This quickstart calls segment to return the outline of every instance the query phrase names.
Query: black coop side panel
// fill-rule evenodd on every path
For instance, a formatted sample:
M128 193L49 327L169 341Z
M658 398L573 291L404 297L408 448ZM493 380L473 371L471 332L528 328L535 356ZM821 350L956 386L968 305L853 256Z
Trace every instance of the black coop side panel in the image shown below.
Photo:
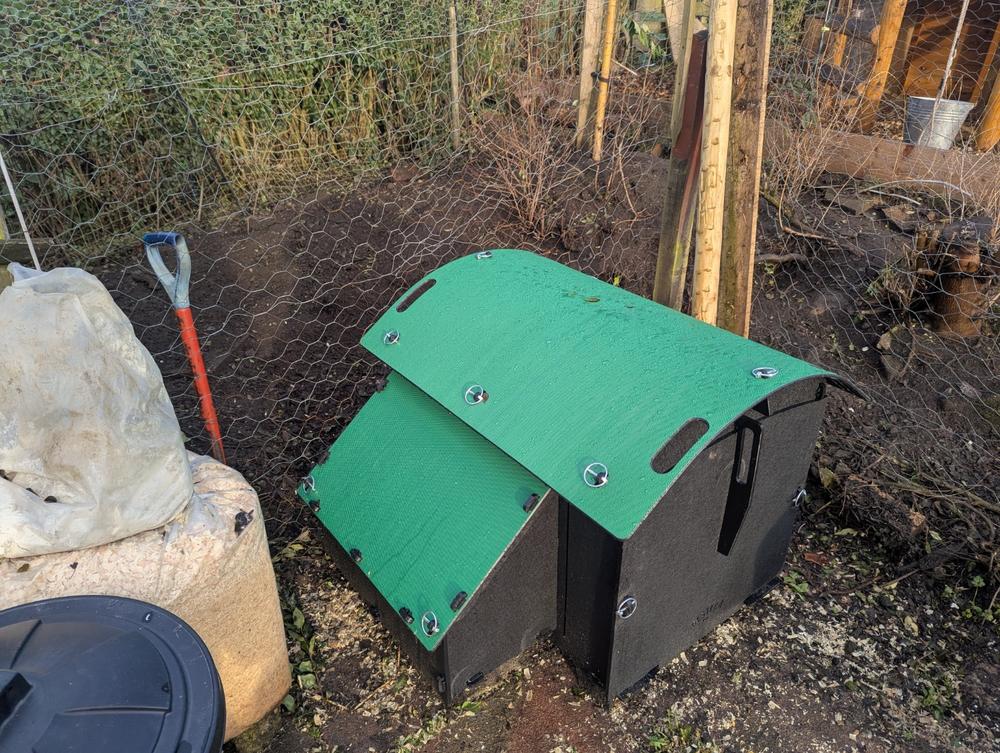
M538 508L466 605L434 652L424 648L409 627L368 578L348 552L330 535L322 536L325 548L362 600L373 607L380 620L416 666L431 679L435 688L451 703L476 686L494 670L514 658L540 638L551 634L557 626L558 528L558 497L550 491L538 502Z
M537 510L503 555L448 633L438 651L444 651L445 696L449 702L476 686L493 670L521 653L541 637L551 634L557 626L558 528L558 497L549 491L542 499Z
M795 498L805 478L824 411L823 399L817 399L817 387L814 382L805 389L793 385L789 396L776 396L766 405L748 415L760 428L757 463L750 500L734 538L725 548L721 539L732 488L734 459L740 450L743 475L752 452L747 439L741 449L738 428L715 440L687 469L630 539L624 542L616 603L630 596L638 602L634 613L627 619L615 618L607 684L608 697L613 698L643 678L649 671L691 645L736 611L755 592L767 584L781 570L796 520ZM801 396L809 401L796 403Z

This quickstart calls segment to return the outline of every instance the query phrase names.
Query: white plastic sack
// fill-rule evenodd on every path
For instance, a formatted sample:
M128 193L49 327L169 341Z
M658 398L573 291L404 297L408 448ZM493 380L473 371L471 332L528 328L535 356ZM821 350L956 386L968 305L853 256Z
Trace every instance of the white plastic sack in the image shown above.
M131 324L100 282L83 270L63 268L41 273L12 264L13 284L0 293L0 471L0 559L72 550L108 543L164 524L180 513L192 498L193 486L180 429L155 362L135 336Z
M221 677L226 703L226 740L242 733L282 700L290 684L289 664L281 610L263 521L256 492L238 472L211 459L190 455L195 495L183 514L163 527L111 543L79 551L0 561L0 610L37 600L86 594L103 594L145 600L176 614L192 626L207 645Z

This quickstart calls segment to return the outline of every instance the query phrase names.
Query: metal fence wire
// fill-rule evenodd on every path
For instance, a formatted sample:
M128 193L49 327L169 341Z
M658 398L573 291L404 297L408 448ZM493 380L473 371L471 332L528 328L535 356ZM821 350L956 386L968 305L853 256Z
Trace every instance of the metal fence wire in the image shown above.
M124 0L102 4L8 0L0 33L0 144L44 266L78 264L102 278L157 361L193 450L206 451L195 395L170 308L141 252L142 232L177 229L187 236L194 262L191 296L230 462L258 487L277 537L305 520L292 490L364 402L385 370L357 344L363 332L399 294L424 274L456 256L492 246L531 249L646 296L651 290L669 145L664 143L675 69L665 23L681 1L627 3L619 17L606 143L600 164L574 145L584 4L581 0L460 0L457 4L458 129L453 120L450 2L356 0ZM814 459L814 506L880 530L906 560L975 561L996 571L1000 351L994 225L1000 193L971 182L998 159L995 147L983 150L980 127L995 80L1000 2L911 1L902 25L908 48L898 52L874 106L869 85L878 55L882 2L777 0L772 40L768 131L751 337L849 376L872 396L867 403L836 396ZM838 177L831 161L848 134L874 155L901 141L911 95L975 103L947 158L962 167L936 180L856 180ZM18 220L3 197L8 237L17 237ZM943 98L937 89L946 59L954 59ZM961 7L966 7L955 56L950 55Z

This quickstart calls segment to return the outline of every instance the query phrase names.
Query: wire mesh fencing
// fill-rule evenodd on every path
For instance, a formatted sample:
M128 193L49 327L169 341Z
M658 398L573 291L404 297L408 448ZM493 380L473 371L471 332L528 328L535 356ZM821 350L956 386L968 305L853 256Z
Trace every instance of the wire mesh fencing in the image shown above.
M769 108L769 161L761 197L766 220L759 244L755 324L779 347L807 346L806 357L850 376L872 396L868 404L836 407L817 457L817 480L832 490L832 502L888 534L908 563L930 568L953 557L996 569L999 464L995 449L1000 428L996 219L1000 208L997 153L990 123L1000 33L1000 3L984 0L968 2L828 0L805 5L784 38L775 37Z
M674 71L667 31L681 1L627 5L614 23L616 41L604 157L596 164L575 143L585 2L579 0L458 1L454 36L447 2L130 0L101 6L11 0L0 38L0 141L45 266L80 264L102 278L159 364L193 449L208 449L169 304L145 263L139 239L144 230L184 231L194 256L192 302L230 461L258 487L274 524L300 522L293 488L370 395L384 368L357 345L362 333L410 284L449 259L487 247L525 247L649 296L657 246ZM953 3L909 3L910 44L870 112L868 86L877 52L882 3L778 0L774 24L767 147L751 336L851 377L872 396L866 404L836 397L813 471L825 505L892 532L906 558L928 554L990 562L997 537L998 328L992 217L998 205L978 177L997 153L976 149L994 75L996 2L969 3L956 56L949 55L957 19ZM831 158L845 143L877 156L902 142L906 96L932 91L941 45L954 62L947 96L977 102L950 155L965 161L949 180L926 173L918 183L831 177ZM17 219L3 202L10 234L16 237ZM457 130L452 86L459 89Z

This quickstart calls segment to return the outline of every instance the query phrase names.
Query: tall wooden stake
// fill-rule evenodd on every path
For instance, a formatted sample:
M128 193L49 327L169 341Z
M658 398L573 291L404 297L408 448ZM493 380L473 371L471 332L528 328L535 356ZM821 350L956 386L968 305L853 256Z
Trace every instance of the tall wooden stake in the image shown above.
M600 73L598 79L598 91L592 156L595 161L599 161L602 155L604 131L604 126L607 104L613 54L617 25L617 0L608 0L606 13Z
M884 0L879 27L879 31L871 73L864 89L861 116L862 129L867 130L871 128L887 83L894 53L907 5L907 0Z
M712 0L709 21L709 33L700 184L697 215L696 244L692 301L692 315L704 322L716 324L717 314L725 208L726 172L729 140L733 75L733 58L736 30L737 0Z
M745 337L749 334L758 198L761 173L771 31L773 15L773 0L739 0L738 5L731 121L725 199L725 223L723 235L720 281L721 297L718 312L718 326Z
M455 2L451 2L448 7L450 31L450 67L452 96L451 107L452 131L452 141L454 150L458 151L461 146L461 105L460 101L461 93L459 77L458 54L458 37L457 10Z
M580 67L580 79L578 99L578 109L575 142L577 148L581 148L585 142L588 121L590 117L590 107L594 85L594 75L596 68L598 45L602 15L602 5L600 0L586 0L584 15Z

